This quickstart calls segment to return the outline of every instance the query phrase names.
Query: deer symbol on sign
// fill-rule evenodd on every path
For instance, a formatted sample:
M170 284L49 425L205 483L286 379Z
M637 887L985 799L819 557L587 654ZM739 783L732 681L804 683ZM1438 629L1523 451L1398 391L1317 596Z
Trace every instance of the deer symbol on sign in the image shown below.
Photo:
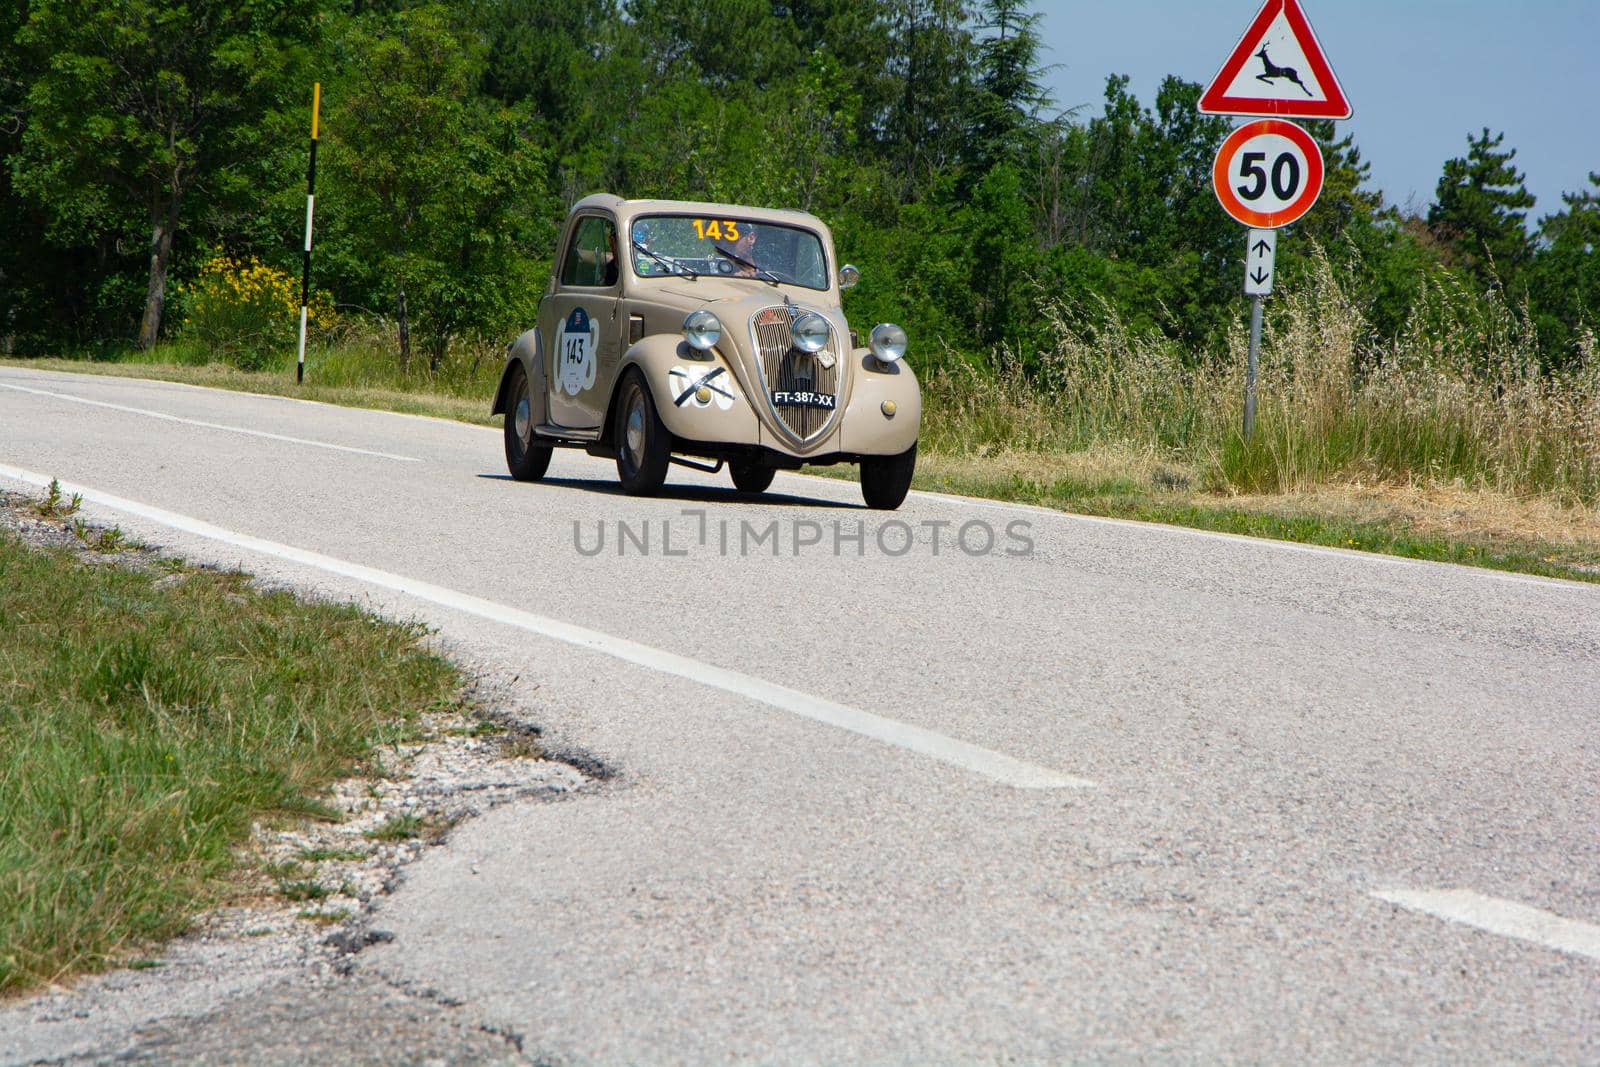
M1269 83L1280 77L1300 87L1309 98L1315 95L1301 80L1295 68L1277 66L1269 59L1265 44L1262 49L1256 53L1264 65L1264 72L1256 76L1257 80Z

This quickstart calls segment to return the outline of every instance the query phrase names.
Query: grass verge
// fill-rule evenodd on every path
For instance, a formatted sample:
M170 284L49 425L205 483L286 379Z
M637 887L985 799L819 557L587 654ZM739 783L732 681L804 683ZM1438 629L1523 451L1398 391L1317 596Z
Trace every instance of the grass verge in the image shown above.
M1038 505L1081 514L1128 519L1589 582L1600 582L1600 510L1458 486L1428 487L1334 483L1297 493L1232 495L1196 488L1199 474L1171 462L1121 451L1088 450L1055 455L1035 453L985 456L920 456L916 486L925 490ZM850 468L824 468L819 472L851 477Z
M194 915L228 897L227 875L254 822L282 817L330 817L316 799L321 788L364 762L393 723L454 698L462 682L453 665L421 647L419 629L384 622L350 606L305 602L286 593L257 591L242 574L195 570L166 559L147 566L96 565L65 549L40 549L0 530L0 994L137 957L139 947L180 933Z

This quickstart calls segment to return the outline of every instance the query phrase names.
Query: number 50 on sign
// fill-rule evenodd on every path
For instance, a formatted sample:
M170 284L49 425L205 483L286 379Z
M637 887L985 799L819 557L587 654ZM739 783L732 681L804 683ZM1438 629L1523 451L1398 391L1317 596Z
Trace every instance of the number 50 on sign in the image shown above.
M1268 230L1286 226L1302 217L1315 204L1324 183L1324 162L1319 148L1310 134L1296 124L1280 119L1261 119L1237 128L1223 143L1213 165L1213 185L1220 204L1231 217L1249 227Z

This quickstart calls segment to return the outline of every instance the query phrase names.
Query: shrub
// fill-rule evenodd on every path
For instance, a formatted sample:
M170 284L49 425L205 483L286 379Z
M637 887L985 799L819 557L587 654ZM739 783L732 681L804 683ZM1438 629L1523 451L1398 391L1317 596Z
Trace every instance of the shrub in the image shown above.
M201 344L210 356L247 370L261 369L277 354L293 350L298 334L299 288L290 274L256 260L217 256L208 261L184 295L188 308L184 334ZM326 294L314 294L308 309L308 328L321 331L333 326L334 310Z

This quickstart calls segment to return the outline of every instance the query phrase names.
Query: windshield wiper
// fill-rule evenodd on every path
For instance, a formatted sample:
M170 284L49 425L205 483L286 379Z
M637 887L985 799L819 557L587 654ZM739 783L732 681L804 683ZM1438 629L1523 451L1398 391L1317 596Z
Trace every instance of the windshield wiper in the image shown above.
M671 271L678 274L686 274L692 278L697 278L700 274L686 265L670 259L656 253L636 241L631 243L635 250L660 263Z
M753 262L719 245L712 245L714 250L734 262L755 272L764 279L775 285L779 284L781 280L776 274L758 266Z

